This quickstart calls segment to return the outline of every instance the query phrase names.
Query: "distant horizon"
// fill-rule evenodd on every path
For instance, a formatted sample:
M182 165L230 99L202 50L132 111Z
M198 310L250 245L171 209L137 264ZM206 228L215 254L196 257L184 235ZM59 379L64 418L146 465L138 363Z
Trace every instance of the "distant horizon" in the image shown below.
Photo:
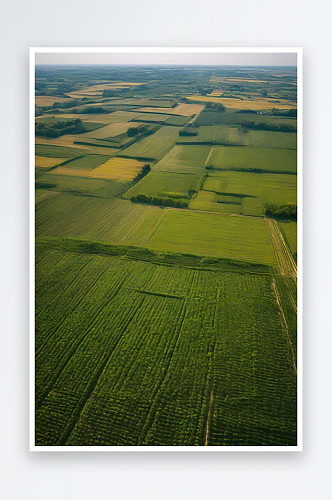
M50 52L39 52L36 48L35 61L36 66L50 65L57 66L154 66L211 66L256 67L286 67L288 68L297 67L297 52L251 52L245 53L229 52L225 53L219 52L197 52L176 52L172 53L158 52L99 52L94 53L84 52L66 52L62 53Z

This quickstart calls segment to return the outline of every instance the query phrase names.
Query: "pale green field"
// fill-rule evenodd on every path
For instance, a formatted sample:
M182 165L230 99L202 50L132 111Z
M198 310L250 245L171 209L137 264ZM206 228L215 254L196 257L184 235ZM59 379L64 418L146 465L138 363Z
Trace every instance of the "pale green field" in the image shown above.
M140 158L152 158L158 160L162 158L171 148L174 144L179 132L180 128L176 127L168 127L164 126L155 133L145 138L130 146L122 152L123 154L129 157Z
M199 174L203 169L211 149L211 146L201 146L177 145L172 148L158 163L154 165L153 170L158 171L180 173L188 173Z
M174 209L168 209L166 216L148 242L147 247L159 251L171 251L239 260L243 260L270 265L275 265L274 251L268 234L266 225L263 219L234 216L228 216L216 214Z
M279 221L279 225L288 245L289 245L292 254L297 254L297 222L295 221Z

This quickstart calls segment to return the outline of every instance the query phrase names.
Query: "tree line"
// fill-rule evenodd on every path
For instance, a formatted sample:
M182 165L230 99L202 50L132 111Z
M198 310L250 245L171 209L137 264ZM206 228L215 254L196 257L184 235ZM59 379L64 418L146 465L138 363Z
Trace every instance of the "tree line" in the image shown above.
M80 134L86 132L86 130L80 118L75 120L59 121L41 121L35 124L35 135L41 137L56 138L66 134Z

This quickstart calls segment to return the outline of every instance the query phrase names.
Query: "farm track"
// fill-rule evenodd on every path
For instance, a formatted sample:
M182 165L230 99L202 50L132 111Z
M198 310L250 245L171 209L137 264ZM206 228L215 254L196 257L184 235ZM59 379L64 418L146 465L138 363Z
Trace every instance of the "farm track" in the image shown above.
M208 412L206 424L204 442L204 446L208 446L208 442L210 425L212 409L213 399L213 379L211 385L211 390L210 395Z
M272 284L273 290L275 294L280 313L281 323L286 334L291 356L292 363L295 374L297 375L297 367L295 362L295 358L293 348L292 342L291 342L288 330L288 327L285 316L282 306L280 297L276 285L274 278L273 279Z
M297 281L297 266L285 241L279 228L278 223L273 219L265 218L268 230L275 253L276 258L278 265L279 271L282 276L288 276L292 277Z

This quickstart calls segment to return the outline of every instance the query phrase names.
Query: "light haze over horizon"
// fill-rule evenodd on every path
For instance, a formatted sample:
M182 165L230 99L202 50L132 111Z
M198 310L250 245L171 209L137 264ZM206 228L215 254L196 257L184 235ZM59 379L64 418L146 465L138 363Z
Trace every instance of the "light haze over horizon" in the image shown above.
M206 53L196 52L198 53L129 53L103 53L99 52L93 53L35 53L35 65L137 65L141 66L150 65L169 65L226 66L230 65L239 66L297 66L297 53L212 53L207 51Z

